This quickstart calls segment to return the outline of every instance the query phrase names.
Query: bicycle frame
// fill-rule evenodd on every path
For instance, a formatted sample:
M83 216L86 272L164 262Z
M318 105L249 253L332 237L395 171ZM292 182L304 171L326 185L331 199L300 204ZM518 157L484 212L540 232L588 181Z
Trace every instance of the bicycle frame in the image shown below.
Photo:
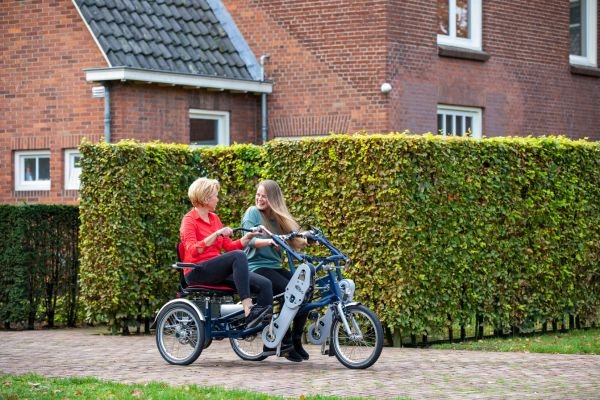
M314 290L319 292L319 300L303 303L297 313L308 313L314 310L326 307L332 307L336 316L342 320L346 332L351 335L351 329L343 311L344 306L358 303L352 301L354 290L354 283L349 279L344 279L342 269L350 264L350 259L327 239L321 231L313 227L310 231L295 232L285 235L275 235L263 226L256 227L269 235L279 247L285 251L290 269L293 275L297 263L306 263L313 266L316 274L322 271L326 271L326 275L322 276L315 280ZM290 246L287 241L296 237L300 237L322 245L332 254L328 256L314 256L297 251ZM329 315L329 326L334 316ZM326 329L325 335L329 336L329 331ZM324 346L327 337L321 342Z

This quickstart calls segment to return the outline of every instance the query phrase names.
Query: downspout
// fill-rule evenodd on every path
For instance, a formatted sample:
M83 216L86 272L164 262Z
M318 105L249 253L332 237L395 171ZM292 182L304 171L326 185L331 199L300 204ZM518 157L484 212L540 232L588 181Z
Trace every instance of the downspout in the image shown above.
M267 140L267 94L262 92L261 97L261 122L262 144L265 144ZM270 54L265 54L260 57L261 81L264 82L265 80L265 75L264 64L266 59L270 58Z
M110 91L110 87L109 83L105 83L104 86L104 131L105 143L111 143L111 116Z

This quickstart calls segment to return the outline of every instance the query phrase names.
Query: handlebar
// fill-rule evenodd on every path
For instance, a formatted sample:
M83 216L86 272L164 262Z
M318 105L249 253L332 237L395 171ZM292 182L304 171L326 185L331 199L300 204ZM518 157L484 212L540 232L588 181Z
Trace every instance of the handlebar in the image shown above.
M239 227L232 229L232 230L234 234L241 231L244 232L261 232L263 231L260 226L256 226L256 227L249 228Z
M315 238L316 234L315 230L300 231L296 232L291 232L287 234L275 234L269 231L265 226L261 225L256 226L251 228L238 227L233 229L233 233L241 232L260 232L272 237L275 236L284 241L298 237L303 238L310 240L316 240Z
M251 228L240 227L233 229L234 233L239 231L248 232L259 232L272 238L276 244L283 247L295 257L300 260L309 260L314 263L321 265L332 262L336 263L340 261L348 263L350 261L348 257L326 239L322 231L317 228L311 226L309 230L288 232L287 234L275 234L263 225L258 225ZM303 253L298 253L291 248L287 242L295 238L303 238L310 242L318 243L326 246L332 253L328 256L315 256Z

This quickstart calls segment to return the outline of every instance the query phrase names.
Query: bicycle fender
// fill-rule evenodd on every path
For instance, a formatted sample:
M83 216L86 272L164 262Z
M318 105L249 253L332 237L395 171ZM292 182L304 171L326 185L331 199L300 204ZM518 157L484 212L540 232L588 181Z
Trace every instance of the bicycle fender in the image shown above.
M181 302L179 303L183 303L187 304L193 308L197 313L201 321L205 322L205 318L203 312L199 309L197 305L191 301L187 299L173 299L168 302L162 306L158 313L157 313L153 323L152 326L155 326L159 317L165 308L171 304Z

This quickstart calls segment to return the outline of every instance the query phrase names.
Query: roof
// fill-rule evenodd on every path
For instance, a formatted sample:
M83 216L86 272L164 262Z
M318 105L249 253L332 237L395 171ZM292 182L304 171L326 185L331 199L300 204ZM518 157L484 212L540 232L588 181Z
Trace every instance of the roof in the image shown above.
M105 56L110 68L127 69L174 74L180 74L222 79L234 79L248 81L261 81L260 67L254 55L238 30L230 15L219 0L73 0Z

